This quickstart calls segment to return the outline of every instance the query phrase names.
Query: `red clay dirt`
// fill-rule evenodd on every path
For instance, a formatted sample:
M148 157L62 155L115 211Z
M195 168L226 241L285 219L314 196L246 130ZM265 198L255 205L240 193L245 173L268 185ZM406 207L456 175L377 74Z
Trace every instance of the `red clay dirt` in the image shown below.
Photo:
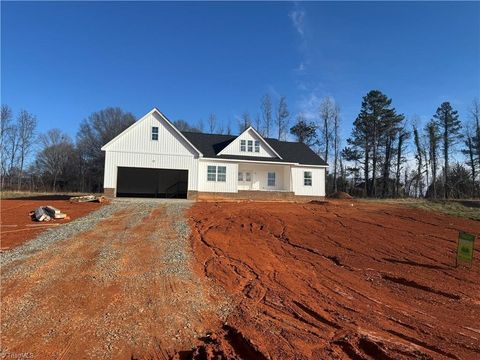
M116 205L116 210L88 230L55 242L38 251L26 254L2 267L1 308L1 337L0 358L51 359L169 359L178 349L184 358L189 351L211 329L221 325L221 306L210 302L210 291L203 286L191 268L188 236L181 242L175 226L180 220L188 227L184 219L184 204L176 210L159 203L146 204L133 202Z
M194 350L198 358L213 358L224 355L229 358L318 359L480 359L480 255L477 249L472 269L454 268L458 231L463 230L480 235L480 222L386 204L338 200L323 204L259 203L196 203L190 211L192 233L191 240L196 262L195 269L205 282L216 285L226 290L235 306L222 329L215 332Z
M54 224L63 224L86 215L102 206L103 204L93 202L77 203L69 203L68 197L48 196L29 199L4 199L0 200L0 226L1 230L0 237L0 248L4 250L13 248L35 237L42 232L50 228ZM37 207L50 205L59 209L71 219L53 219L48 222L36 222L31 219L29 213ZM39 226L26 226L35 224Z

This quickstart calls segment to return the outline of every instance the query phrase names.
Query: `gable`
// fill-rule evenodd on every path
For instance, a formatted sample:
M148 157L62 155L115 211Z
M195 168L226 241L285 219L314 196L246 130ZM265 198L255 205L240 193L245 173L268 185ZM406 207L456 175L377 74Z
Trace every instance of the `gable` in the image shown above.
M165 154L170 154L190 156L195 156L199 155L199 151L161 114L158 110L154 109L120 134L107 144L102 147L102 150L111 151L118 151L144 153ZM158 140L152 140L152 127L158 127Z
M262 137L252 128L249 128L242 133L232 141L222 150L218 154L219 156L232 155L249 157L270 158L281 158ZM245 151L241 151L242 149L242 141L244 141L245 147ZM259 145L257 153L255 146L255 141ZM251 147L249 146L251 143Z
M232 135L212 134L189 132L181 132L202 154L204 158L214 158L234 160L234 159L245 160L270 161L292 163L307 165L322 166L327 166L326 162L306 145L298 142L294 142L280 141L276 139L268 138L264 139L269 145L280 157L264 157L256 156L240 155L221 155L225 149L237 139L237 136Z

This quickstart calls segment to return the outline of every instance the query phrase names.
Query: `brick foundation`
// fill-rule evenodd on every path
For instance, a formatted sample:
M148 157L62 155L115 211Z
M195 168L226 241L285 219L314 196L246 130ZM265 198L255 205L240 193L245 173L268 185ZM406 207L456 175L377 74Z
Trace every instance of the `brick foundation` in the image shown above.
M198 192L196 191L189 190L187 193L187 199L190 200L194 200L194 201L198 199Z
M243 201L247 200L254 201L278 201L301 202L308 202L313 200L322 201L326 198L319 196L310 196L296 195L292 192L276 191L256 191L240 190L236 193L203 192L189 190L187 194L187 199L194 201ZM116 188L104 188L104 195L111 198L116 197Z
M236 200L241 201L245 200L260 201L279 201L302 202L306 202L314 200L321 201L325 198L321 196L308 196L296 195L292 192L274 191L252 191L240 190L236 193L201 192L196 192L196 198L192 198L192 200L205 201L229 201Z
M116 196L115 191L117 189L113 188L104 188L104 195L108 197L114 197Z

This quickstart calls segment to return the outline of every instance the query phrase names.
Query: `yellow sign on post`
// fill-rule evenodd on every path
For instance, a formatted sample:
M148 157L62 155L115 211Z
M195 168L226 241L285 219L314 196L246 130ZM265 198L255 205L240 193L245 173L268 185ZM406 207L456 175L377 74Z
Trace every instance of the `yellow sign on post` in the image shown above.
M456 267L460 263L467 264L471 265L473 261L474 245L475 239L475 235L464 232L460 232L458 239L457 253L456 262Z

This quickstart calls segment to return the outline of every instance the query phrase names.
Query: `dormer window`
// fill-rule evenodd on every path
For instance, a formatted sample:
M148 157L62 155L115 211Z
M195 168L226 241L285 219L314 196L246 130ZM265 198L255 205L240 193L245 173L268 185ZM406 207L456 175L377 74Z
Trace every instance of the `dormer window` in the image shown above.
M151 132L151 139L155 141L158 141L158 136L159 128L157 127L152 127Z
M255 152L258 153L260 152L260 144L259 140L255 140L254 146L255 148Z
M253 152L253 140L248 140L248 149L247 147L248 152Z
M240 152L246 152L246 140L240 140Z

